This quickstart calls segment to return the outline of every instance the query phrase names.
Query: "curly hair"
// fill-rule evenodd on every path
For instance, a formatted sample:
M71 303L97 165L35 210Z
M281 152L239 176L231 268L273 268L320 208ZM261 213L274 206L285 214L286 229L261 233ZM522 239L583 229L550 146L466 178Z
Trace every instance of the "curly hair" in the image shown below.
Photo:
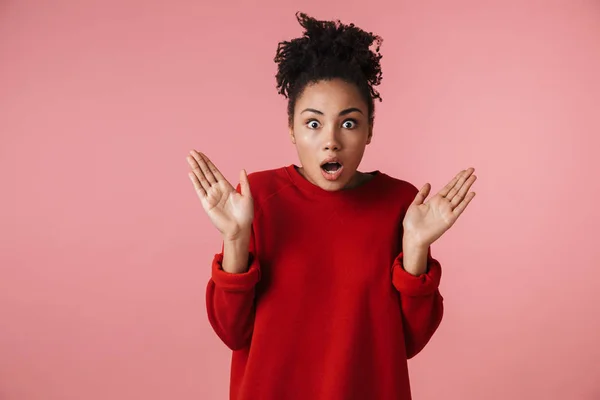
M381 55L379 51L383 38L365 31L352 24L342 24L339 20L333 21L320 21L305 14L298 12L296 18L305 31L302 37L296 38L290 41L279 42L274 60L278 65L278 71L276 75L278 93L288 99L288 114L290 127L292 126L295 103L307 85L323 80L338 78L357 86L368 107L369 120L374 118L374 99L382 100L380 94L373 88L381 83L382 75L380 63ZM376 46L374 50L370 50L374 42Z

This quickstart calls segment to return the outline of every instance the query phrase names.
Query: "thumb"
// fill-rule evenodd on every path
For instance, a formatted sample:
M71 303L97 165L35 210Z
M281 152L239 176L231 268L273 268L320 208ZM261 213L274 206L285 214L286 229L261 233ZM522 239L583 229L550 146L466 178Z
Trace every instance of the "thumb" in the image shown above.
M241 192L242 196L247 196L252 197L250 186L247 174L245 170L246 169L242 169L240 173L240 184Z
M412 205L419 205L423 203L426 198L429 194L431 187L429 183L426 183L416 195L414 201L413 199Z

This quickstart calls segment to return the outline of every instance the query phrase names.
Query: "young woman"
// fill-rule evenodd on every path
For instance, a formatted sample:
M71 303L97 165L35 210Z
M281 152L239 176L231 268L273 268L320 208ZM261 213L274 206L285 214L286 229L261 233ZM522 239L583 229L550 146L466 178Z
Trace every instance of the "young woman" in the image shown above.
M206 213L223 237L223 250L214 257L206 295L208 318L216 334L233 351L230 380L230 398L238 400L332 400L365 399L406 400L411 399L407 361L423 349L442 320L443 300L438 290L441 273L440 263L431 256L430 247L455 222L476 194L468 191L476 178L472 167L459 172L444 188L426 201L431 185L425 184L420 191L412 184L377 171L367 173L357 171L365 150L373 137L374 99L381 99L374 87L381 82L380 53L381 38L356 27L330 21L318 21L303 14L296 15L305 32L302 37L279 44L276 56L278 90L289 99L289 136L297 150L300 163L248 175L242 170L237 191L204 154L192 150L189 157L190 177Z

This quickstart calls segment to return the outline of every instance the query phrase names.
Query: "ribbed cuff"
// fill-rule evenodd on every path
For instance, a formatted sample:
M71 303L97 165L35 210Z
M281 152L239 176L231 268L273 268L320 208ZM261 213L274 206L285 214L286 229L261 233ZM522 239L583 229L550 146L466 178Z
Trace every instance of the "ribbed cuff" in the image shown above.
M403 251L396 258L392 268L392 282L396 289L402 294L409 296L426 296L435 293L439 287L441 278L441 267L438 261L430 257L428 259L428 272L417 276L408 273L403 267Z
M260 279L260 270L258 261L254 255L250 252L248 262L249 266L248 271L241 273L228 273L222 269L223 254L216 254L213 260L212 267L212 279L216 287L226 291L247 291L253 289Z

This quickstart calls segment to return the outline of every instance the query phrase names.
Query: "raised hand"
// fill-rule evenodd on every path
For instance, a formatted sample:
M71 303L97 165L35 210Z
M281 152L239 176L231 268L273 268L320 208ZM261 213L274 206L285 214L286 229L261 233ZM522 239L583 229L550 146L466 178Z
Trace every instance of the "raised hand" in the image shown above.
M247 175L245 169L240 172L240 193L225 179L221 173L205 155L192 149L187 159L192 171L188 175L192 181L197 194L205 211L214 225L221 233L226 240L234 240L245 234L249 233L254 214L253 201Z
M405 236L410 238L411 242L426 248L434 242L455 223L458 218L464 211L476 194L468 191L477 178L473 173L475 168L469 168L460 172L442 189L435 195L425 202L431 188L429 183L425 184L418 193L406 212L403 224Z

